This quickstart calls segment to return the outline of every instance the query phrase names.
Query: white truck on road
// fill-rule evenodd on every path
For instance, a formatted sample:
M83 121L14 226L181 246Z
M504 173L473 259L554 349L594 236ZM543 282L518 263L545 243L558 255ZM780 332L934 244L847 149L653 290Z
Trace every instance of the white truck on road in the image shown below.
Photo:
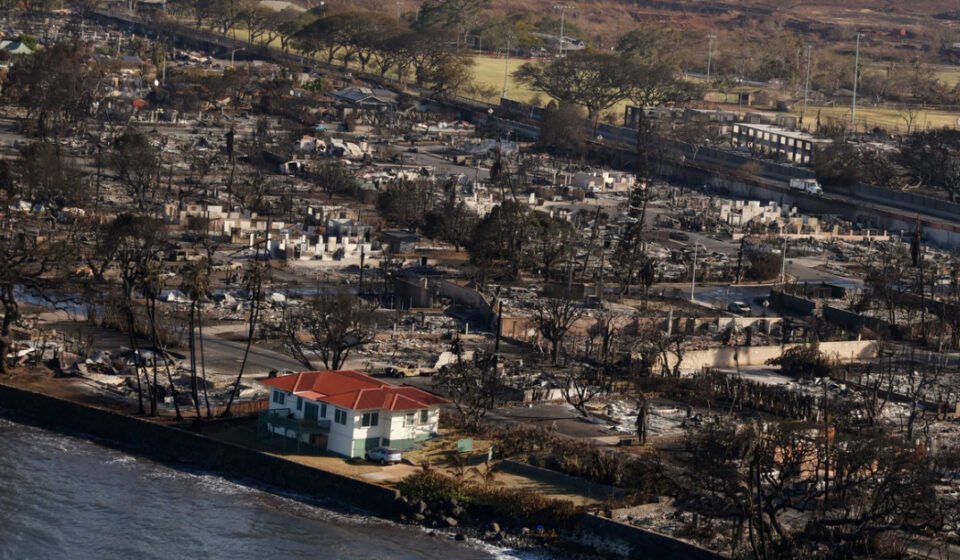
M794 178L789 180L789 189L801 191L813 195L822 195L823 191L820 185L816 179L808 178Z

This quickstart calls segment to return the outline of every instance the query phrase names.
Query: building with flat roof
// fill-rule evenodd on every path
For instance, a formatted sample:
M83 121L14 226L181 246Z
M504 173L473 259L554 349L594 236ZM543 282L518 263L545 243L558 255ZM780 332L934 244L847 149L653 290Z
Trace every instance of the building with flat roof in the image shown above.
M794 163L809 165L812 161L814 152L817 146L831 143L832 140L817 138L805 132L791 130L774 125L760 124L737 123L732 126L732 140L734 145L745 147L754 152Z

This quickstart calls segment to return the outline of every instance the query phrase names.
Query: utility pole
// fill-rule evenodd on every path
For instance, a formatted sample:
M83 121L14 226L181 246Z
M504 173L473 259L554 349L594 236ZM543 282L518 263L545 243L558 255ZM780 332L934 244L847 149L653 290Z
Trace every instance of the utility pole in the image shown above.
M806 47L807 53L807 62L803 106L800 115L800 123L802 126L804 116L807 109L808 102L809 88L811 69L811 53L812 47L809 43Z
M361 245L360 266L359 277L358 296L362 298L363 296L363 282L364 272L365 252L365 248L363 244L363 240L361 237Z
M737 93L738 99L738 111L737 116L739 120L742 110L743 89L742 87L743 77L737 77L738 89Z
M781 264L780 283L782 287L785 283L785 267L786 259L787 241L787 237L785 232L783 235L783 245L781 259Z
M706 83L709 88L711 73L712 59L713 41L718 37L714 34L708 34L708 57L706 75Z
M862 32L858 32L856 39L855 64L854 75L853 92L852 103L851 124L855 130L856 124L856 107L858 87L859 77L859 59L860 41L862 36Z
M691 302L695 301L695 282L697 262L698 248L699 243L695 241L694 246L694 255L692 271L691 284L691 293L690 300Z
M560 33L558 45L559 51L558 50L559 58L563 56L564 25L565 19L565 11L571 8L570 6L564 5L555 5L554 9L560 10L561 14Z
M501 98L506 99L507 98L508 86L509 62L510 48L510 43L512 36L508 34L507 39L507 47L505 51L505 58L504 73L503 86Z
M397 21L399 22L401 19L401 5L402 5L400 0L397 0L396 4L397 8Z

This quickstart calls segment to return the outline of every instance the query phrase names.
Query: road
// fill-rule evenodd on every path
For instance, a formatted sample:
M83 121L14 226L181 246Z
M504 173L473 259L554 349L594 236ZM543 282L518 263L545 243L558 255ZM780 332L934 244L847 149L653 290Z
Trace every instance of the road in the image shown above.
M389 153L401 155L403 165L432 166L435 170L436 175L463 175L472 180L487 181L489 177L489 168L473 167L453 164L446 158L432 151L443 150L442 146L417 147L417 152L408 152L409 146L392 144L388 148Z
M606 423L595 423L585 420L567 405L547 404L535 404L530 406L520 407L504 407L487 413L484 420L489 423L506 423L530 425L541 425L560 435L580 439L585 438L614 437L619 434L611 431Z
M224 373L237 373L242 362L245 347L245 343L226 340L215 337L204 337L204 353L208 366ZM300 371L304 369L303 364L291 358L280 353L257 347L255 343L251 348L245 368L244 378L261 377L272 370L284 371L282 370Z
M203 341L206 366L212 372L227 375L235 375L241 364L245 347L245 343L226 340L215 336L205 335ZM85 323L58 321L49 325L63 332L77 332L92 341L91 351L115 351L121 348L129 348L130 343L127 335L118 331L91 326ZM302 364L287 356L267 349L261 348L254 344L251 348L245 369L244 380L263 376L271 370L288 370L299 371L303 369ZM174 354L178 356L182 355L183 351L177 350ZM142 339L141 344L148 346L148 342Z

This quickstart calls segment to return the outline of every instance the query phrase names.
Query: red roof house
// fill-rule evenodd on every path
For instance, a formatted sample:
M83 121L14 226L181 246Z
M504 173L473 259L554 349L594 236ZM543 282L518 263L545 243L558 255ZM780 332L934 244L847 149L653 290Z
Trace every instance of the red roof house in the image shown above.
M382 446L409 449L417 442L436 435L439 422L439 407L448 400L416 388L391 385L355 370L304 372L262 380L262 384L271 388L270 411L274 416L282 412L287 412L287 418L315 424L319 433L326 433L326 449L345 456L356 457L375 447ZM300 437L303 432L298 432L294 437Z

